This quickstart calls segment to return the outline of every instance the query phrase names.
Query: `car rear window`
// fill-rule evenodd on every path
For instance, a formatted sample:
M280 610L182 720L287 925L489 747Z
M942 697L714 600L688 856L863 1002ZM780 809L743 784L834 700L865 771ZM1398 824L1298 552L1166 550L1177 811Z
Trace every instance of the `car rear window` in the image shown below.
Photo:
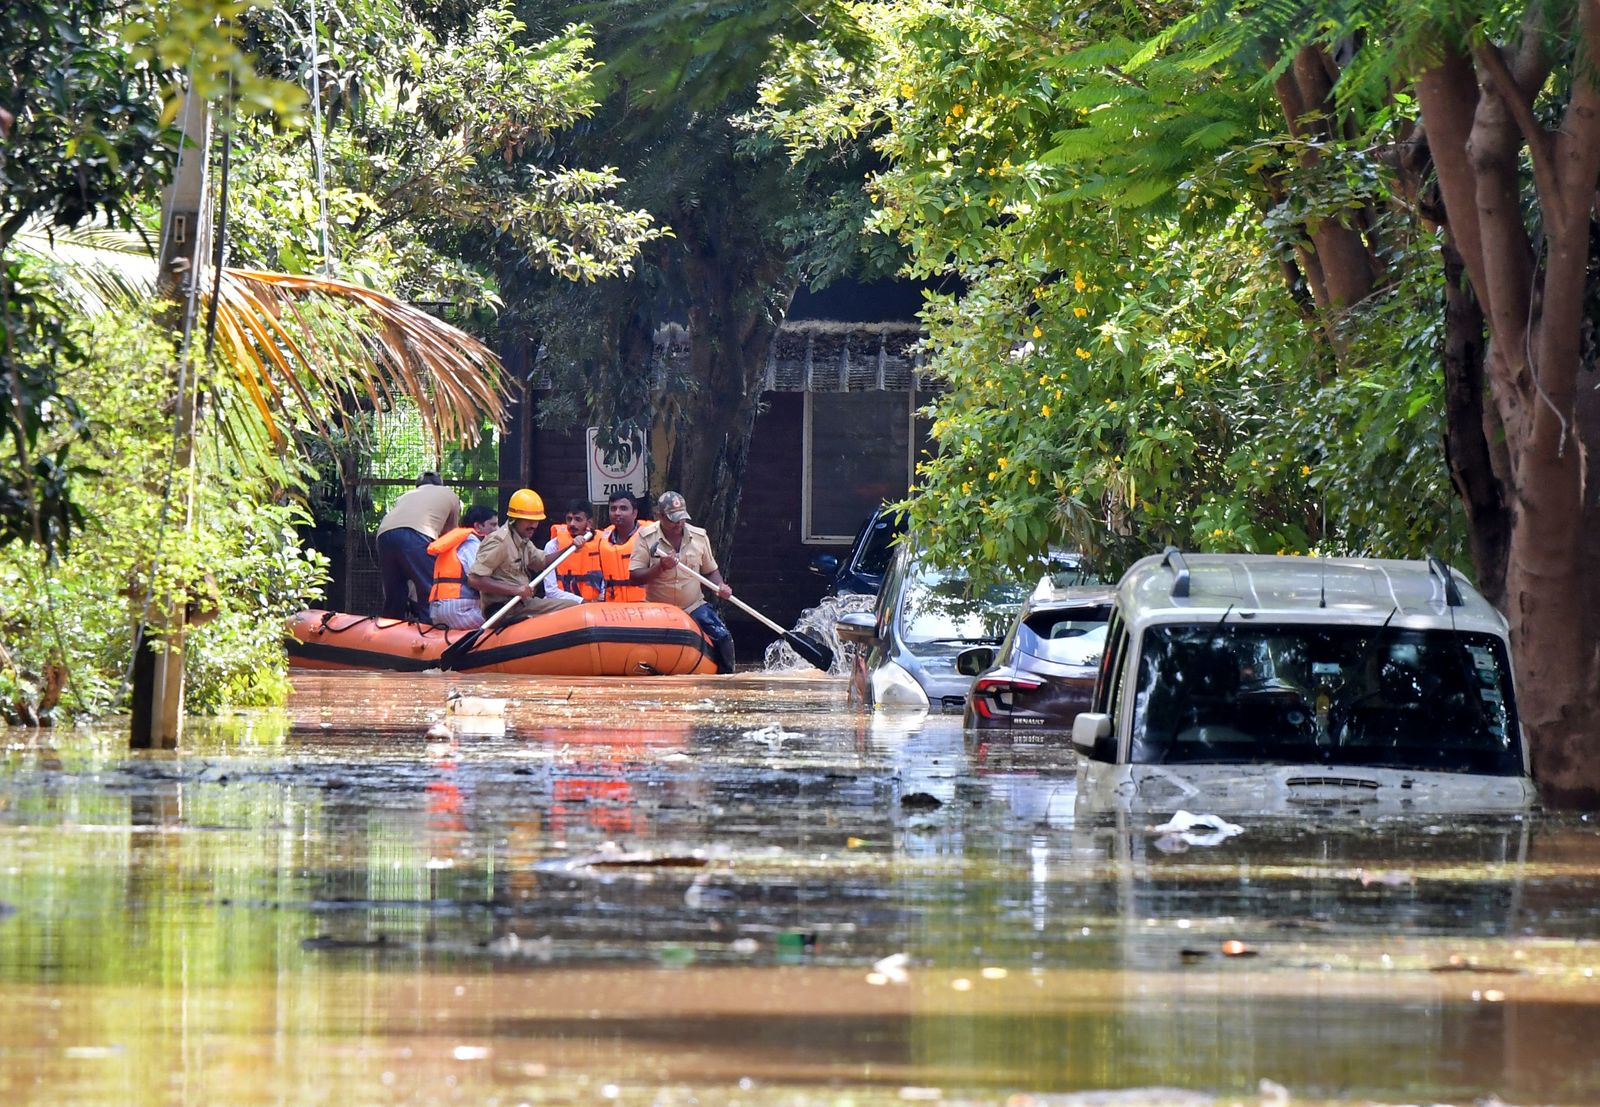
M1010 583L994 585L975 593L964 573L923 568L907 586L902 608L903 632L907 643L978 641L999 642L1025 596L1025 587Z
M1111 614L1111 605L1103 605L1039 610L1029 614L1018 627L1016 647L1023 654L1063 664L1092 666L1098 664L1104 648L1107 624Z
M1305 762L1509 775L1523 770L1505 646L1497 636L1446 630L1270 624L1158 625L1145 630L1137 672L1131 759L1137 763L1224 762L1265 763Z
M940 569L925 563L912 563L900 609L902 635L906 643L1000 642L1013 624L1016 613L1043 576L1061 577L1080 572L1081 559L1075 554L1052 550L1046 557L1012 577L976 590L966 572L960 569Z

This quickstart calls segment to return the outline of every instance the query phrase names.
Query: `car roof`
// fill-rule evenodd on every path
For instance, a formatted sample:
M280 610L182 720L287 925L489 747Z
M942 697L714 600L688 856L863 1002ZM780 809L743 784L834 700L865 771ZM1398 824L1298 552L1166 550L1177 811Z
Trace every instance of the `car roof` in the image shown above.
M1168 552L1139 560L1125 573L1117 589L1118 604L1130 625L1247 615L1283 621L1397 625L1485 632L1505 636L1507 622L1460 574L1436 559L1424 561L1362 558L1330 558L1237 554L1184 554L1169 548Z
M1029 613L1043 610L1111 604L1117 592L1115 585L1078 585L1064 586L1056 585L1048 576L1044 576L1027 600L1026 609Z

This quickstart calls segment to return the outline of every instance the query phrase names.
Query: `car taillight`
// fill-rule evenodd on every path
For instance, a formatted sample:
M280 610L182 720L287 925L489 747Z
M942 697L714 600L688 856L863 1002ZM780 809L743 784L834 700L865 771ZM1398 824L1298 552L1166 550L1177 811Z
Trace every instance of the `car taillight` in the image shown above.
M977 680L972 692L974 706L978 714L985 718L994 718L1009 714L1015 707L1015 693L1037 691L1042 685L1041 681L1010 677L985 677Z

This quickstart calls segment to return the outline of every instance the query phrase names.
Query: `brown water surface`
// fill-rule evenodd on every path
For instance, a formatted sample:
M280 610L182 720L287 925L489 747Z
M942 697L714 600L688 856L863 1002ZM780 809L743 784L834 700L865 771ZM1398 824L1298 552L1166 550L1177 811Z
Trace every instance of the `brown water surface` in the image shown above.
M796 676L558 682L506 677L299 674L288 712L197 723L180 754L129 754L122 730L5 731L0 777L0 1104L862 1103L932 1099L1057 1104L1255 1102L1600 1102L1600 824L1579 816L1365 818L1321 812L1241 821L1245 832L1211 847L1176 843L1126 811L1078 816L1071 756L1057 750L1007 760L967 750L956 719L853 714L836 679Z

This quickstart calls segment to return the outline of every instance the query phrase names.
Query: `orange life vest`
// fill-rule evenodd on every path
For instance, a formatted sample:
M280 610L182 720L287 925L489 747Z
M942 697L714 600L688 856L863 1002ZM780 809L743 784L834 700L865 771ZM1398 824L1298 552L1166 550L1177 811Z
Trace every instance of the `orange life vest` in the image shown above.
M629 566L635 545L643 526L636 526L633 532L624 542L613 543L614 527L608 527L599 537L598 553L604 576L605 599L609 602L646 602L646 586L631 583Z
M558 567L556 571L558 586L563 590L580 596L585 603L602 600L604 575L601 567L599 545L602 533L596 533L587 543ZM556 554L559 555L573 545L573 538L565 524L552 525L551 533L557 544Z
M430 603L462 598L462 590L466 585L466 576L459 558L459 548L466 539L475 535L472 527L457 527L434 540L427 548L427 553L435 558L433 585L428 598Z

